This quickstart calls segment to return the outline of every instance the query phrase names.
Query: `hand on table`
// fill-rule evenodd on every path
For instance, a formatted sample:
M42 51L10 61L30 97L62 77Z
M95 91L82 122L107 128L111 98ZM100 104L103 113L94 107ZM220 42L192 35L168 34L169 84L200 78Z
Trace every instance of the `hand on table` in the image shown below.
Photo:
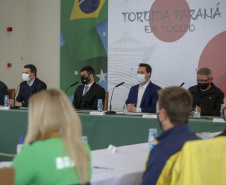
M128 104L127 107L129 112L136 112L136 109L135 104Z
M9 104L10 108L12 106L14 106L14 100L12 99L9 100ZM15 106L19 106L20 107L21 106L21 102L19 102L15 100Z
M196 105L195 109L197 107L201 115L201 108L200 107ZM194 111L192 111L191 110L190 115L194 115Z

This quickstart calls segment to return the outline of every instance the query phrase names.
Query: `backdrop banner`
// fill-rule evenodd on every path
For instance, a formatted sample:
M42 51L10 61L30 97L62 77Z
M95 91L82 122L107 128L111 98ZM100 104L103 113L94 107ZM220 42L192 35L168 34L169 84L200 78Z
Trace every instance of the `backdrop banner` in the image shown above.
M81 86L80 71L82 67L89 65L93 67L95 71L95 81L107 90L107 51L108 22L107 18L108 16L108 0L61 0L61 30L60 69L60 88L65 91L69 86L79 80ZM74 86L68 90L68 95L71 96L73 95L77 86Z
M112 110L122 110L124 102L127 99L130 87L137 84L136 76L139 63L146 63L150 64L152 68L151 81L156 84L162 87L173 86L178 86L184 82L186 84L182 87L188 88L196 84L196 75L197 69L205 66L211 68L213 75L213 83L226 93L226 64L225 60L226 56L226 0L169 0L113 0L108 2L108 31L109 35L108 40L108 88L110 95L112 90L115 85L121 82L125 82L125 84L115 89L112 101Z

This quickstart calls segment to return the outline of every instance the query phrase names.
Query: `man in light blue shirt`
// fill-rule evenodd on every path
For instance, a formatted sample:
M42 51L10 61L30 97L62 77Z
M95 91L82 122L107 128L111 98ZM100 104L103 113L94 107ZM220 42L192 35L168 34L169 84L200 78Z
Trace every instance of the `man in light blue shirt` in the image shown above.
M15 106L22 107L27 107L28 105L28 101L31 96L37 92L41 91L42 90L47 89L47 87L45 83L37 78L37 69L33 64L29 64L24 66L22 77L23 81L20 85L20 89L17 97L15 102ZM14 106L14 100L11 99L10 102L10 106Z

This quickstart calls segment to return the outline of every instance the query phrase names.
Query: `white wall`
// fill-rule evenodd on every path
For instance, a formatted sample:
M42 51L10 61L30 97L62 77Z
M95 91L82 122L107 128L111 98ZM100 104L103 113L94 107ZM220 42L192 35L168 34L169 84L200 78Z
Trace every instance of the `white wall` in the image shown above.
M30 63L34 64L38 70L38 77L46 83L49 88L60 88L60 0L1 0L0 3L0 80L7 84L8 88L16 88L22 80L21 78L23 66ZM12 26L13 30L12 32L7 32L7 27ZM12 63L12 67L8 69L7 64L8 62Z

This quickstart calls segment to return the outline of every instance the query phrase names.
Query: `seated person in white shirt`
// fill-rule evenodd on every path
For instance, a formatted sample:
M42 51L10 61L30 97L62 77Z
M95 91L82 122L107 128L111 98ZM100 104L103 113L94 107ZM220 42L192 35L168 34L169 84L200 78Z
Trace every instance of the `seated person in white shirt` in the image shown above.
M104 104L105 96L105 92L104 88L94 82L94 78L95 74L94 69L90 66L86 66L81 69L81 82L85 85L80 85L76 90L74 94L74 97L73 104L76 109L80 109L97 110L97 105L98 99L102 99L103 104Z
M139 84L132 87L131 87L128 98L126 101L127 107L129 112L144 112L155 113L156 111L156 104L158 99L158 95L157 91L161 88L153 83L152 83L150 79L152 71L152 69L150 65L144 63L140 63L137 72L137 79L139 83Z

